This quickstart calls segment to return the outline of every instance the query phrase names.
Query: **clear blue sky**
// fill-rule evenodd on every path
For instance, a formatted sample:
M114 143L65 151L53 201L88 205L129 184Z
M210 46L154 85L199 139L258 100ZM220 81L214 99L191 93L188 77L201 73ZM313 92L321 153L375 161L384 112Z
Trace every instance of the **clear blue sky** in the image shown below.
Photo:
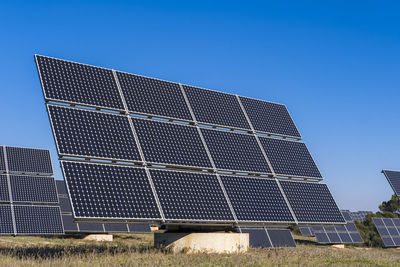
M340 208L355 210L376 210L381 202L390 198L392 191L381 172L383 168L400 170L400 106L400 6L390 1L319 1L270 1L270 3L245 1L207 1L157 2L109 1L113 4L100 1L69 1L62 3L58 1L1 1L0 6L1 39L0 82L0 144L51 149L57 179L62 178L33 57L36 53L189 84L286 104L328 184Z

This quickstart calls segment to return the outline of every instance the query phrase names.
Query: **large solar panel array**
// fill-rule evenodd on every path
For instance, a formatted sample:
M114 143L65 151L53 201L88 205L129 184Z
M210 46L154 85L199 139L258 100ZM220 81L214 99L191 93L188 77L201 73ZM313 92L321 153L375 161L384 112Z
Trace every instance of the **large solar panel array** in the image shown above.
M72 206L72 214L76 220L92 219L170 222L210 222L239 223L292 222L345 223L326 185L316 183L292 182L279 182L277 178L302 178L316 181L323 179L305 144L298 141L301 137L292 119L284 105L267 102L151 78L35 55L36 61L47 107Z
M0 147L0 168L4 172L0 176L0 201L3 202L0 207L0 234L25 235L60 234L64 233L63 228L54 179L51 175L53 174L51 163L50 154L48 150L13 147L6 147Z
M242 233L249 233L249 245L254 248L273 248L292 247L296 247L296 244L293 238L289 229L267 228L241 228L240 231Z
M64 180L56 180L56 185L57 189L60 208L61 211L63 224L65 233L150 233L151 231L149 224L108 223L97 222L75 223L72 214L72 208L70 203L66 186Z
M383 242L385 247L396 247L400 246L400 218L378 218L374 217L376 218L372 218L373 223L375 226Z
M396 195L400 196L400 171L382 170L382 172L385 176L389 183Z

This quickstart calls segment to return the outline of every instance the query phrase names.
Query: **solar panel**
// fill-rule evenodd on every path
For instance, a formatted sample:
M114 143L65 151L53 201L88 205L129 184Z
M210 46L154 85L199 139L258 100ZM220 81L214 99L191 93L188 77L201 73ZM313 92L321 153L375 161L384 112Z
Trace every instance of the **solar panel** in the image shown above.
M350 215L350 212L346 211L341 211L341 212L343 216L346 221L352 221L352 219Z
M76 223L75 224L72 215L68 214L62 214L62 220L65 233L66 232L78 232L78 227Z
M5 162L4 159L4 155L3 148L4 147L0 146L0 173L3 172L7 171L6 170Z
M324 232L314 232L316 238L318 243L330 243L330 241L327 234Z
M299 227L299 229L302 235L305 236L314 236L314 232L313 234L311 227Z
M104 232L104 229L103 224L95 223L79 223L79 232L95 233L98 232Z
M72 213L72 208L70 203L69 198L59 197L59 202L60 208L62 213Z
M179 84L141 76L121 72L117 72L117 76L129 111L133 113L138 113L187 120L192 120L189 109L186 103Z
M400 171L394 171L386 170L382 170L383 175L384 174L392 188L396 195L400 195Z
M58 195L68 195L67 188L65 184L65 181L63 180L55 180L56 184L57 191Z
M264 228L241 228L241 232L244 233L248 233L249 235L249 245L254 248L268 248L272 247L272 245L267 234L267 233Z
M313 178L322 178L322 177L312 157L304 143L273 138L259 137L260 142L276 174L280 176L312 177Z
M133 119L133 123L136 129L137 135L146 161L150 162L168 164L211 168L212 166L197 129L193 126L175 124L141 119Z
M221 176L221 179L234 210L239 221L252 222L295 222L282 194L275 180L262 178L248 178L237 176Z
M253 126L256 131L291 137L298 138L302 138L296 127L285 105L268 102L260 100L253 99L245 97L240 97L240 100Z
M266 160L254 136L248 134L228 132L224 131L209 129L200 129L203 135L209 150L216 166L216 168L234 171L254 172L271 174L271 170L269 168Z
M238 101L235 95L214 91L204 89L196 87L183 85L184 90L186 94L196 119L198 122L207 124L246 129L250 130L250 127Z
M279 181L280 184L289 202L298 221L305 223L344 223L345 221L336 204L326 184L291 181Z
M149 224L128 224L128 228L130 233L151 233L151 229Z
M54 179L53 177L28 176L16 175L9 175L12 193L12 197L14 202L21 202L44 203L58 203L58 201Z
M91 106L100 107L118 110L123 110L124 108L112 71L105 69L66 61L37 55L35 56L44 94L46 100L51 100L63 102L67 102Z
M0 234L14 234L13 220L12 217L11 205L0 205Z
M35 206L13 205L15 217L16 233L19 234L65 234L62 226L62 221L59 207L55 206Z
M129 232L129 230L127 226L127 224L120 224L114 223L110 223L108 224L104 224L104 228L105 232L110 232L114 233L121 232Z
M140 157L130 125L128 117L115 114L97 112L60 106L48 105L48 109L52 123L59 154L64 155L124 160L141 161Z
M289 229L266 229L270 239L274 248L279 247L296 247L295 241L294 240Z
M166 220L183 220L188 221L192 220L201 221L235 221L231 212L227 201L225 197L216 175L173 171L149 170L154 183Z
M49 174L53 174L51 163L50 154L48 150L14 147L6 147L7 158L8 166L8 170L11 172L32 173Z
M10 202L9 195L8 186L7 175L0 175L0 201Z
M398 218L381 218L373 217L372 220L383 242L385 247L395 247L400 246L400 227L397 225L400 225L400 219Z
M144 168L130 167L102 164L83 163L62 161L61 164L71 197L75 218L108 218L141 219L161 219L160 215Z
M362 243L364 242L356 227L353 222L348 222L344 225L331 225L315 226L311 228L316 238L318 243L340 244L349 243Z

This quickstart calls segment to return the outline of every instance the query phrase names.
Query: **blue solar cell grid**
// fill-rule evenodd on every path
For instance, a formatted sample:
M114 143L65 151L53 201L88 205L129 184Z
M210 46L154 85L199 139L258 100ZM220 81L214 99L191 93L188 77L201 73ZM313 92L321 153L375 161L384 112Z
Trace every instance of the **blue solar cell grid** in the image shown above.
M239 221L254 222L295 222L275 180L260 178L247 178L236 176L221 176L221 179L234 210Z
M53 174L51 162L50 154L48 150L14 147L6 147L7 158L8 166L8 170L11 172L31 173L40 174Z
M63 102L70 102L83 105L101 107L118 110L124 110L124 108L118 88L111 70L80 64L52 58L37 55L36 58L37 65L40 76L45 99Z
M59 197L59 205L62 213L71 213L72 211L71 203L70 202L69 198L61 197Z
M60 210L58 206L32 206L14 205L13 207L15 216L16 230L16 234L64 234Z
M304 182L284 181L279 181L298 221L306 223L309 222L318 223L346 223L330 192L326 184Z
M242 103L251 123L256 131L269 133L279 135L287 136L297 138L302 138L296 127L285 105L268 102L260 100L253 99L245 97L240 97L240 100Z
M83 218L109 218L144 219L160 219L160 215L144 168L127 167L102 164L97 164L70 162L61 161L61 163L70 194L74 211L74 217Z
M14 232L13 222L12 217L11 205L0 205L0 234L13 234Z
M140 161L140 155L137 148L133 133L130 127L129 120L126 116L122 116L114 114L109 114L65 107L59 107L48 104L48 108L54 131L55 138L59 149L59 154L87 157L103 158L136 161Z
M208 124L223 126L237 128L251 130L243 111L235 95L219 92L209 90L191 86L184 85L183 87L188 99L196 119L198 122Z
M400 246L400 227L397 225L400 225L400 219L398 218L372 218L372 220L383 242L386 247L399 246Z
M56 184L57 192L59 195L66 195L68 194L66 184L65 186L65 181L63 180L55 180Z
M208 221L235 221L231 212L227 201L225 197L216 175L195 173L157 170L149 170L162 208L166 219L171 220L185 220Z
M137 113L188 120L192 120L190 112L179 84L141 76L119 72L117 72L117 76L129 111L133 113Z
M254 248L268 248L272 247L272 245L267 234L267 233L264 228L242 228L239 230L243 233L248 233L249 235L249 245Z
M21 202L44 203L57 203L58 199L55 184L53 177L28 176L16 175L9 175L10 180L12 193L12 197L14 202Z
M296 247L296 244L293 238L289 229L266 229L270 239L274 248L281 247Z
M62 214L62 220L65 233L66 232L78 232L78 227L76 223L75 224L72 215L66 214Z
M10 200L9 195L8 186L7 175L0 175L0 201L3 201L8 202Z
M149 224L128 224L128 228L130 233L151 233L151 229Z
M104 232L104 229L103 224L95 223L80 223L78 224L79 228L79 232L95 233L98 232Z
M1 145L0 147L0 173L5 172L6 170L5 162L4 157L3 147Z
M398 171L382 170L383 173L387 179L392 188L396 195L400 195L400 171Z
M276 174L282 176L308 177L317 178L322 178L321 174L305 144L300 142L282 140L282 139L259 137L260 142Z

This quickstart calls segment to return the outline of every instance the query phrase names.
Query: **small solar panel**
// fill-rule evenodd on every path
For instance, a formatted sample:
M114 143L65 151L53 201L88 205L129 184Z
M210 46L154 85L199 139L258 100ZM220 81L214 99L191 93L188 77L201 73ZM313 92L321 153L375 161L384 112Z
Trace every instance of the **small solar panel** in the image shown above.
M250 130L250 127L239 103L235 95L209 90L191 86L184 85L183 87L186 94L196 119L198 122L203 123Z
M98 232L104 232L104 229L103 224L97 223L80 223L78 224L79 228L79 232L95 233Z
M76 223L75 224L72 215L64 214L62 214L62 218L64 230L66 232L78 232L78 227Z
M280 191L278 186L275 180L262 178L248 178L237 176L221 176L221 179L234 210L239 221L253 222L294 222L293 218L283 196Z
M392 188L396 195L400 195L400 171L396 171L384 170L381 172L384 174Z
M13 221L12 216L11 205L0 205L0 234L13 234L14 232Z
M346 232L342 232L338 233L338 234L341 241L340 243L361 243L364 241L358 242L353 242L353 240L351 238L350 234Z
M118 232L125 233L129 231L127 225L127 224L110 223L108 224L104 224L104 228L105 232L117 233Z
M151 233L151 229L149 224L128 224L128 228L130 233Z
M205 167L210 168L212 167L205 148L197 129L193 126L154 121L141 119L133 119L133 121L145 159L149 162L169 164L189 166Z
M78 104L114 109L119 110L123 110L124 108L115 79L111 70L85 65L37 55L35 57L44 93L45 99L63 102L70 102Z
M291 181L279 181L296 217L299 222L328 223L346 223L330 192L326 184Z
M141 76L121 72L117 72L117 76L129 111L135 113L148 114L157 116L175 118L187 120L192 120L189 109L186 103L179 84Z
M132 131L127 117L115 114L98 112L72 108L48 105L48 109L53 126L55 138L57 142L59 154L89 157L126 160L141 161L140 157Z
M316 232L314 233L318 243L330 243L330 242L326 233L322 232Z
M20 175L9 175L11 186L12 193L12 197L14 202L20 202L43 203L58 203L58 199L55 184L53 177L30 176Z
M144 168L118 166L103 164L82 163L61 161L61 163L68 186L75 214L75 218L118 218L143 219L161 219L160 215Z
M314 236L313 232L312 232L310 227L299 227L299 229L302 235L305 236Z
M267 229L267 231L271 241L274 248L281 247L296 247L296 244L293 238L289 229Z
M6 202L10 201L9 194L8 186L7 175L0 175L0 201L4 201Z
M353 221L350 215L350 212L346 211L341 211L342 214L344 218L347 222Z
M216 168L234 171L254 172L265 173L271 173L266 160L254 136L247 134L229 132L211 129L200 129L203 135L209 150L216 166Z
M249 245L254 248L268 248L272 247L272 245L264 228L241 228L241 232L244 233L248 233L249 235Z
M3 172L7 171L6 170L5 162L4 157L3 147L1 145L0 148L0 173Z
M318 169L314 161L305 144L300 142L292 141L288 141L280 139L261 137L260 135L259 139L266 154L274 170L277 175L286 176L308 177L317 178L322 178L321 174Z
M60 210L58 206L34 206L14 205L13 207L15 216L16 232L18 234L64 234Z
M257 131L280 135L289 136L289 137L302 138L296 127L285 105L268 102L260 100L253 99L245 97L240 97L240 100L255 130Z
M225 197L216 175L212 174L207 174L184 172L156 170L149 170L159 198L160 203L166 219L170 220L223 221L235 221L231 212L227 201Z
M68 195L67 188L65 184L65 181L63 180L55 180L56 184L57 192L59 195Z
M400 225L400 219L398 218L379 218L373 217L372 220L386 248L387 247L393 247L400 246L400 232L397 225ZM355 236L354 238L359 238Z
M333 225L313 226L312 228L315 235L317 239L317 242L322 243L338 244L351 243L362 243L364 242L359 233L356 227L353 222L348 222L344 225Z
M50 154L48 150L14 147L6 147L7 158L8 166L8 170L11 172L32 173L49 174L53 174L51 163Z
M72 211L71 203L70 202L69 198L59 197L59 205L62 213L71 213Z

